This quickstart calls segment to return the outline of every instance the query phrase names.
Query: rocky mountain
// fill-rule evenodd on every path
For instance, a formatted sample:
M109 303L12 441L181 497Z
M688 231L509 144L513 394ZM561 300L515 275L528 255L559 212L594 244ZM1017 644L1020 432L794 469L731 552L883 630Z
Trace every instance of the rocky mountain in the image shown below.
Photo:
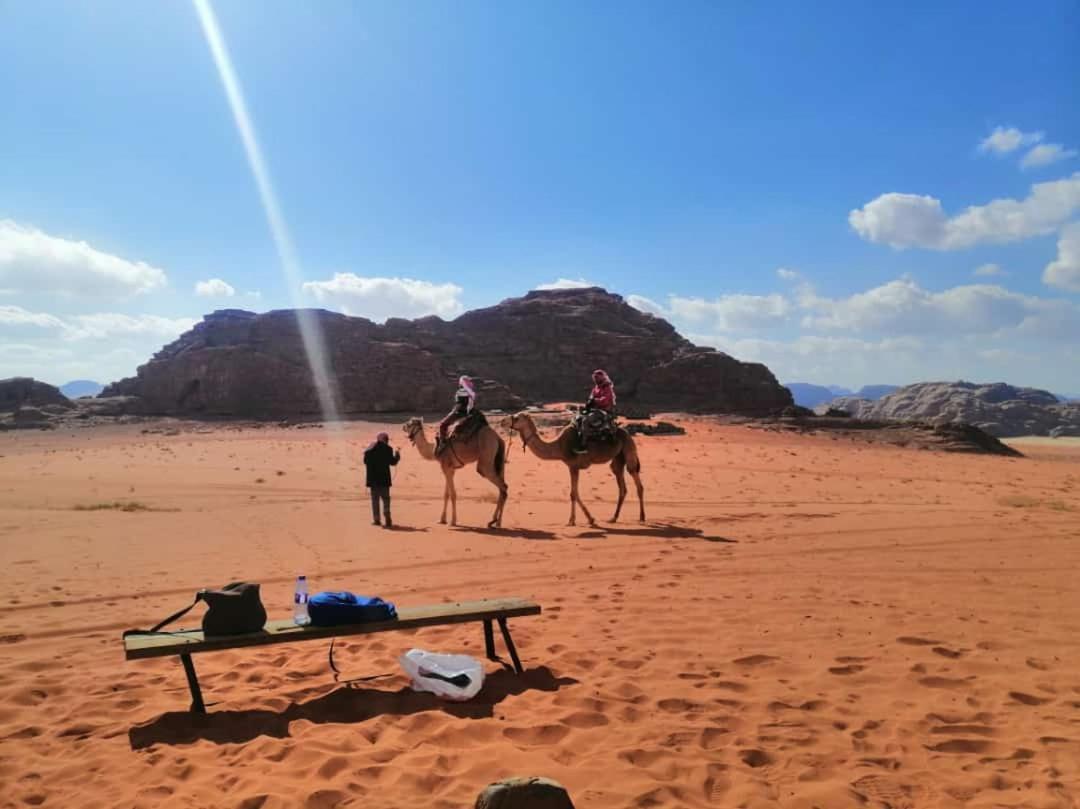
M96 396L103 390L104 386L96 381L88 380L73 380L62 385L58 388L64 395L71 399L87 396Z
M900 386L884 384L870 385L864 386L852 395L859 398L867 399L873 401L881 398L898 390Z
M792 404L791 395L764 365L739 361L723 353L690 344L666 321L631 307L620 297L598 288L537 291L446 321L433 316L417 320L391 319L383 324L316 309L314 316L324 336L340 412L345 414L383 412L439 412L451 406L455 376L465 372L480 380L482 408L516 408L527 402L582 401L587 397L592 369L604 367L616 381L620 404L640 408L702 412L768 413ZM257 314L240 310L222 310L209 315L138 369L136 376L108 386L102 396L135 396L143 413L271 418L318 415L319 409L293 309Z
M70 400L55 386L26 377L15 377L0 380L0 413L13 413L23 408L40 408L48 406L63 408L72 408Z
M1062 403L1050 392L1032 388L1019 388L1004 383L980 384L965 382L937 382L908 385L875 401L853 397L840 397L822 406L845 410L858 419L878 421L917 421L935 424L962 423L972 424L995 436L1002 437L1026 435L1080 435L1080 403Z

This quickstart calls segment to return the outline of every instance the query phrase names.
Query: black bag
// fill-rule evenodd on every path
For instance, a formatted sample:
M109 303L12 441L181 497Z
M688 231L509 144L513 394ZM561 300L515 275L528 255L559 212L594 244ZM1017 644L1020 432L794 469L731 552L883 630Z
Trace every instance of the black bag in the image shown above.
M260 598L259 583L232 582L219 589L205 589L198 591L192 604L168 617L149 630L130 630L123 632L124 636L135 634L156 634L165 626L185 615L202 600L208 605L202 621L203 634L208 637L254 633L262 630L265 626L267 615Z
M253 633L262 630L266 622L267 615L260 598L260 585L256 583L237 582L228 584L217 590L200 590L196 597L196 601L203 600L208 608L203 618L202 626L205 635L214 636Z

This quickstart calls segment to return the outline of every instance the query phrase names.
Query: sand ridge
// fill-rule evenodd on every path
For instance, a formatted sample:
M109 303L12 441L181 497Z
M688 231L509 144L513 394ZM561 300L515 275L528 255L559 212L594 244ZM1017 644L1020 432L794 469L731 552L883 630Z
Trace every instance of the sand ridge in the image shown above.
M1021 459L947 455L724 426L693 418L684 437L639 437L650 522L567 528L566 470L513 449L507 474L511 489L504 532L483 531L495 490L468 469L458 473L461 528L437 526L442 476L406 445L394 484L396 532L371 527L358 456L379 426L351 423L339 437L329 430L184 428L174 435L143 434L138 427L0 436L0 560L6 573L0 656L0 805L311 807L359 805L465 807L488 781L511 774L544 774L565 782L580 807L1074 806L1080 790L1080 462L1063 448ZM510 595L536 598L545 614L511 622L527 673L519 678L491 663L485 689L474 702L455 706L409 690L395 658L411 646L483 655L479 626L445 627L345 641L337 657L351 683L334 683L320 642L197 656L211 716L191 718L181 669L175 660L124 662L118 635L182 607L197 588L240 578L260 581L272 617L287 616L294 576L305 571L315 588L376 593L402 604ZM609 517L616 489L608 471L598 467L583 476L583 495L598 517Z

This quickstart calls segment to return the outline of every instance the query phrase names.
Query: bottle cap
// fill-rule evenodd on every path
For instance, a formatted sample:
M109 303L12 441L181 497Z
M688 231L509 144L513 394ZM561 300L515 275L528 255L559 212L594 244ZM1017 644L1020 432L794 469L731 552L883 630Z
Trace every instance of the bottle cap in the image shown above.
M304 575L300 575L299 574L298 579L302 580L306 580L306 576Z

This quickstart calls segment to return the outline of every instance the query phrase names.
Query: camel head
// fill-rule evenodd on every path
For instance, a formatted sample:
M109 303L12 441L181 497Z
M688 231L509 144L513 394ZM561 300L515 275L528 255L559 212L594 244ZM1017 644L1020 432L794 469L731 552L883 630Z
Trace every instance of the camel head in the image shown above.
M502 428L510 431L521 430L525 423L527 416L522 412L510 414L500 420L499 425Z
M405 433L411 442L415 443L417 437L423 430L423 420L418 417L412 417L402 427L403 432Z

